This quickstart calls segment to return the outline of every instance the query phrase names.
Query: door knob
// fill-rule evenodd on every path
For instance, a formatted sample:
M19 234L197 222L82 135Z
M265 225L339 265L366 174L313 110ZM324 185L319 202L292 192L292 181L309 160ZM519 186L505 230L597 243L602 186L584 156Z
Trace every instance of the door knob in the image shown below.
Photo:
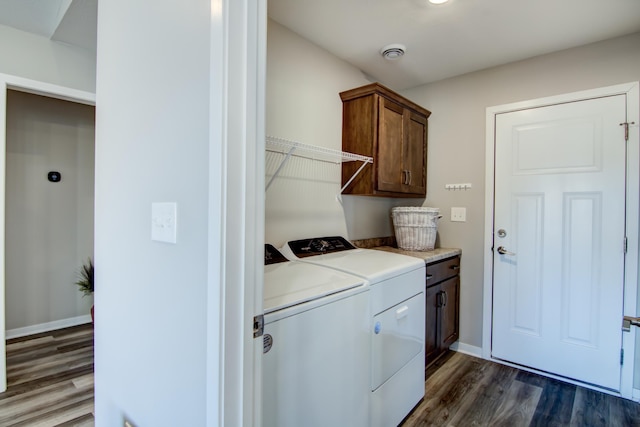
M511 252L506 249L502 246L500 246L497 248L497 252L502 255L517 255L513 252Z

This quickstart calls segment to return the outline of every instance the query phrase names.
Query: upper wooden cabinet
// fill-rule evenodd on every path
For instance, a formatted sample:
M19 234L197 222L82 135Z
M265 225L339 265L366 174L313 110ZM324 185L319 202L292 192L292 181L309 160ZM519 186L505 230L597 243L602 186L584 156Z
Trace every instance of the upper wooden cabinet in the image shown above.
M426 176L428 119L430 112L378 83L374 83L340 93L343 104L343 121L342 144L344 151L373 157L373 165L369 165L344 189L343 194L367 195L389 197L426 197ZM351 161L342 164L342 184L343 187L360 166Z

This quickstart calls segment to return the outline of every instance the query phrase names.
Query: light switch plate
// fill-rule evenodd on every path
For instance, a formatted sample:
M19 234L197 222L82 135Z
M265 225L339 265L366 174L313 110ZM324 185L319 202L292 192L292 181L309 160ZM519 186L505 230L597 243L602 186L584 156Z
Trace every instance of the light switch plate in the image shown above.
M466 208L464 207L452 207L451 210L451 221L454 222L466 222Z
M156 203L152 203L151 234L151 239L154 241L170 243L176 244L177 240L177 204L172 202L170 203Z

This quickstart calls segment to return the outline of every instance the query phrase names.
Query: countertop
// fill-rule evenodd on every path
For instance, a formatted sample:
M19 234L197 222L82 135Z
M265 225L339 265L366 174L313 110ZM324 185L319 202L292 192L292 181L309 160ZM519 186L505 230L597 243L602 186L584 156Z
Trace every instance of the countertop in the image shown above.
M461 249L455 248L439 248L429 251L409 251L389 246L378 246L371 249L397 253L414 257L424 259L427 264L441 260L458 255L461 255Z

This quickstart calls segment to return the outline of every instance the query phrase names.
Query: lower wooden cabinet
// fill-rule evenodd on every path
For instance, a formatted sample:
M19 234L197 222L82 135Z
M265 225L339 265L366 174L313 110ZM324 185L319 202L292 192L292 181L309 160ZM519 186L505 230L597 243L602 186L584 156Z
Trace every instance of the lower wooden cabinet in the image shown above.
M457 256L426 265L426 325L425 348L425 368L431 364L449 348L459 337L459 300L460 282L459 278L460 256Z

